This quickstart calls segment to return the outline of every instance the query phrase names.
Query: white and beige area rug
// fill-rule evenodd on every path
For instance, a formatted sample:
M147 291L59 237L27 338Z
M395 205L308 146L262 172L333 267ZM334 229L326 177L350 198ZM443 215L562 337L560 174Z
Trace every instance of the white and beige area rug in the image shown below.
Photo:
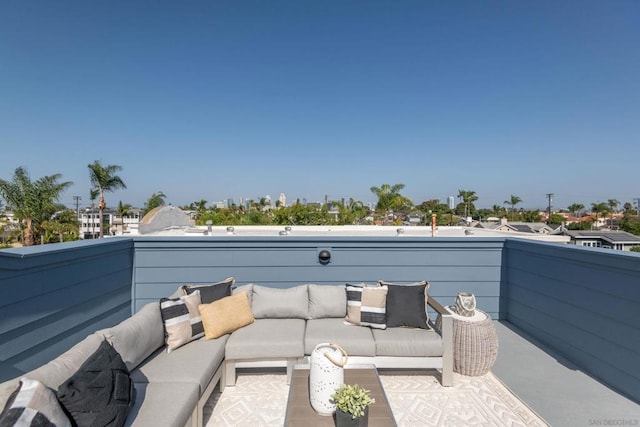
M478 377L470 377L454 374L454 387L442 387L436 377L427 373L415 375L382 372L380 378L397 423L399 427L452 426L500 426L511 427L548 426L545 422L529 408L491 373ZM231 426L283 426L288 395L288 388L285 374L238 374L237 386L227 388L222 394L216 390L205 407L204 419L206 427Z

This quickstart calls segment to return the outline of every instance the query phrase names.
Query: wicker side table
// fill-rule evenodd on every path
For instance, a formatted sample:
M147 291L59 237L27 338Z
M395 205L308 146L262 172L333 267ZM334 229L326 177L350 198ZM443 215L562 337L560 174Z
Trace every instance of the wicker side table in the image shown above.
M496 361L498 348L498 339L494 324L490 316L484 312L476 309L476 315L472 317L465 317L452 313L453 319L453 332L454 358L453 371L468 376L480 376L486 374L491 368ZM438 320L436 326L439 324Z

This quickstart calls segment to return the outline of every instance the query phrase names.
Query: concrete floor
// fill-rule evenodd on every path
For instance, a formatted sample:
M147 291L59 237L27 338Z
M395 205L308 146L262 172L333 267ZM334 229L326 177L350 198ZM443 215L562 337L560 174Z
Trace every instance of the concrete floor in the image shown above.
M496 320L495 324L499 340L498 358L491 371L500 379L533 410L553 426L605 426L609 425L640 426L640 404L620 395L610 388L582 371L572 363L551 349L541 344L508 322Z

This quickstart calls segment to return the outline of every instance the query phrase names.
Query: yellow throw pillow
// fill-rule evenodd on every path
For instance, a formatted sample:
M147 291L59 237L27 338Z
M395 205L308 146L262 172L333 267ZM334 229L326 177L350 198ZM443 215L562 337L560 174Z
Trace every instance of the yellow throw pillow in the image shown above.
M205 339L215 339L250 324L255 320L248 301L247 291L244 291L234 295L223 298L208 304L203 304L199 305L200 316L204 327L205 335Z

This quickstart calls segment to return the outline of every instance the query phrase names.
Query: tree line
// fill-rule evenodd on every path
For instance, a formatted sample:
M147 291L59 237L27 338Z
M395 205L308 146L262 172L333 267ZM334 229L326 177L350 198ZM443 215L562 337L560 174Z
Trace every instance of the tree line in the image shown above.
M246 207L233 205L227 208L209 207L206 200L202 199L180 208L195 212L196 225L212 224L217 225L340 225L369 224L402 225L412 213L424 218L423 224L430 223L431 216L435 214L438 225L455 225L469 217L485 221L491 217L506 218L512 221L539 222L541 218L539 210L526 210L517 208L523 201L519 196L512 194L500 205L479 209L475 205L479 198L475 191L460 189L457 196L458 202L453 209L436 199L425 201L417 205L401 193L405 184L383 184L369 188L378 200L372 212L360 201L351 199L312 204L304 204L299 201L289 206L280 206L278 201L273 209L264 198L249 201ZM79 239L78 219L75 213L59 203L60 195L73 184L62 180L62 175L56 174L32 180L24 167L17 167L11 180L0 179L0 195L18 221L20 237L24 246ZM107 207L105 193L127 188L126 184L118 174L123 168L118 165L104 165L97 160L87 166L89 170L91 208L97 207L99 214L99 236L104 237L104 211ZM618 212L620 201L611 198L606 202L591 203L590 212L596 218L592 221L577 222L569 225L569 229L592 228L592 223ZM621 229L640 235L640 222L631 203L622 204L624 214L620 224ZM152 194L145 204L142 214L166 204L166 196L161 190ZM579 218L585 213L586 206L573 202L565 211ZM116 210L117 216L124 217L130 213L131 205L119 201ZM566 217L553 212L547 222L560 225Z

